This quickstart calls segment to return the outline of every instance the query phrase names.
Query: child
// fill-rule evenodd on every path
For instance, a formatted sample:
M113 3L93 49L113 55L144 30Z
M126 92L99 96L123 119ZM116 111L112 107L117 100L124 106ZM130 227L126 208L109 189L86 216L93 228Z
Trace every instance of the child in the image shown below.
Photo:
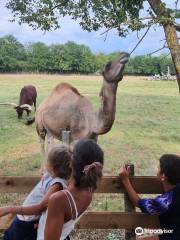
M165 193L159 196L154 199L141 199L137 194L133 188L129 180L128 171L125 166L125 165L120 168L119 174L121 178L123 184L133 204L141 209L143 213L158 214L159 216L160 225L162 230L170 230L169 233L164 233L158 236L160 240L180 240L180 157L176 155L170 154L164 154L160 159L160 168L158 171L157 176L162 182L163 188ZM156 239L158 238L153 238Z
M97 187L97 185L102 176L102 172L104 161L104 155L101 149L95 141L86 139L78 141L75 146L73 151L72 170L72 177L70 181L66 190L60 191L52 195L48 203L48 209L45 214L41 218L38 230L38 235L37 240L64 240L70 233L74 228L75 224L79 219L88 207L92 200L93 194Z
M37 225L41 214L47 207L48 201L50 196L54 193L67 187L67 181L70 177L71 173L71 164L72 154L66 146L60 145L62 146L56 146L51 149L48 155L47 168L47 172L43 176L41 180L34 188L25 200L22 206L12 206L4 207L0 208L0 217L10 213L20 214L16 216L8 230L5 232L3 240L36 240L37 236Z

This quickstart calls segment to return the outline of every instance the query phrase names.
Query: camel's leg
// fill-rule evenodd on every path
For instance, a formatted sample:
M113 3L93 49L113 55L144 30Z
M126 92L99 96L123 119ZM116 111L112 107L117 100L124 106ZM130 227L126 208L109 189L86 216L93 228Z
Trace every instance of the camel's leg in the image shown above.
M41 150L41 173L43 173L45 169L46 161L45 146L45 139L40 137L39 140L40 138Z
M51 150L54 145L54 138L50 132L47 132L47 154L48 154L50 150Z
M34 107L36 113L36 98L34 101Z

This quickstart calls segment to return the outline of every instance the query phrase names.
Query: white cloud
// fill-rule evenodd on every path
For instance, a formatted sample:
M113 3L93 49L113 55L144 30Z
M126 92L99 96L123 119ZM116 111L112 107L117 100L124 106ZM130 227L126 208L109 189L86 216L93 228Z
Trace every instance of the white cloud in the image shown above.
M99 36L102 31L96 32L92 32L90 33L82 30L78 24L74 21L67 17L60 19L62 28L57 30L45 33L39 30L33 30L26 24L18 25L18 22L8 22L12 15L9 10L4 7L6 0L0 0L0 37L9 34L13 34L17 39L23 43L41 41L47 44L58 43L64 43L68 41L74 41L80 44L84 44L90 47L93 52L104 52L108 53L114 51L126 51L130 52L134 47L138 41L136 33L131 33L128 37L124 38L119 38L115 30L110 32L107 37L106 41L104 41L105 36ZM151 30L140 45L139 45L134 54L145 54L160 48L163 43L159 41L164 38L164 34L161 28L157 28L157 31ZM165 3L171 4L173 1L166 0ZM140 35L142 35L144 31L141 31Z

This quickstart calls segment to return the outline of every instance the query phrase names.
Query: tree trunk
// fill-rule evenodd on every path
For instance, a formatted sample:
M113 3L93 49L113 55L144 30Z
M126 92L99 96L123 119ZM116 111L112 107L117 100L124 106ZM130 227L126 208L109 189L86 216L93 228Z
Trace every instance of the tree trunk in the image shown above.
M180 46L178 42L178 39L176 30L174 26L169 24L168 25L164 25L164 30L168 46L170 50L172 59L173 61L176 73L176 77L178 82L179 88L179 93L180 91Z
M170 50L171 55L174 65L176 73L176 76L179 88L179 93L180 91L180 46L178 40L178 38L175 26L174 26L171 24L164 24L163 26L166 38L167 43ZM165 10L164 4L163 6L161 0L148 0L149 3L154 12L157 16L161 16L164 14Z

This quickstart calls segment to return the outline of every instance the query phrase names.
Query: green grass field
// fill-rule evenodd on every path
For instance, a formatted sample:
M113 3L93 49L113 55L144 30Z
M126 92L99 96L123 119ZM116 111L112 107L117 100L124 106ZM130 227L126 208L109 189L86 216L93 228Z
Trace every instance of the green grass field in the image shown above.
M119 166L123 163L134 163L136 175L155 175L158 165L158 160L161 155L165 153L173 153L180 154L180 130L179 126L180 118L180 101L176 82L148 81L141 77L125 77L119 85L117 96L117 106L116 119L112 128L108 134L99 137L99 143L102 147L105 153L105 162L104 173L110 175L117 174ZM15 111L12 107L0 106L0 175L38 175L40 166L40 147L34 124L31 126L24 125L25 119L18 120ZM0 75L0 102L13 102L17 103L20 91L24 85L32 84L37 87L38 95L38 104L49 94L55 85L61 82L67 82L78 88L81 94L86 95L94 104L97 108L101 105L98 96L102 82L102 76L85 76L73 75L69 76L28 74L10 74L8 75ZM91 206L95 210L122 210L123 206L122 203L117 196L112 195L96 197ZM22 196L15 194L6 195L0 196L0 205L5 205L9 202L14 203L22 202ZM88 239L111 239L103 236L90 233ZM83 234L76 233L72 239L85 239ZM116 236L120 236L118 232ZM115 239L122 239L118 237Z
M164 153L179 153L180 131L179 125L180 119L180 105L177 85L176 82L149 81L145 80L141 77L124 77L123 81L119 84L117 96L117 106L116 119L111 131L107 134L99 137L99 143L105 151L105 167L104 169L106 174L116 174L120 164L126 162L135 164L136 175L155 175L158 164L158 158ZM25 115L23 120L18 120L16 114L15 110L11 107L0 106L0 175L34 175L39 173L40 159L40 148L34 124L31 126L24 125ZM48 94L57 83L64 81L74 85L81 93L85 95L98 107L100 103L98 96L102 82L102 76L83 76L73 75L69 76L24 74L0 75L0 102L18 102L19 92L24 85L32 84L36 86L38 93L38 104Z

